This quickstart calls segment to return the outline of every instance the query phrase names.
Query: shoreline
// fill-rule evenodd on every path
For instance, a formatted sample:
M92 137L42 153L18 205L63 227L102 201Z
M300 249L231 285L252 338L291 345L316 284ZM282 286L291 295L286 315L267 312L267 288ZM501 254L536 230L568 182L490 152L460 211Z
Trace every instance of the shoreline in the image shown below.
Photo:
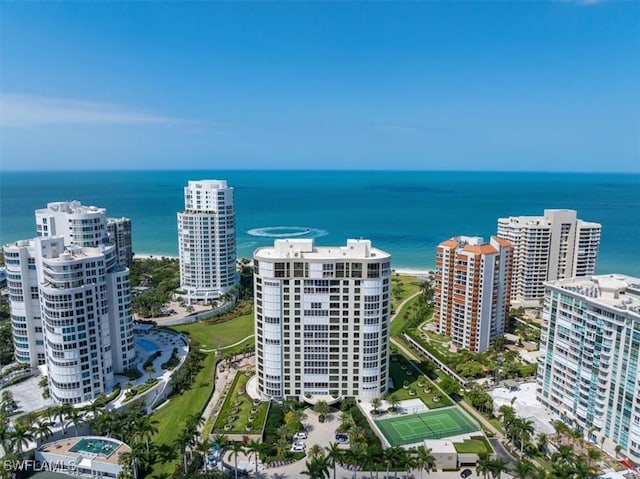
M435 270L430 269L426 269L406 268L400 267L402 268L392 268L392 272L395 274L420 277L421 276L427 276L435 274ZM179 260L178 256L155 254L143 253L139 254L135 253L132 259L150 260L171 259ZM247 258L237 258L237 261L240 261L244 259L251 259Z

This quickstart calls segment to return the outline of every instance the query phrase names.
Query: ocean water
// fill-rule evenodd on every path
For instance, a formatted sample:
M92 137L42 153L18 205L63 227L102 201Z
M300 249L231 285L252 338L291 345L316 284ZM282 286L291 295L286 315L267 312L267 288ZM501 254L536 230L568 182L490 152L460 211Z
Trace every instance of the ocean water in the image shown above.
M46 202L78 199L84 204L106 207L110 217L125 216L132 218L134 250L138 254L177 255L176 213L183 208L183 189L188 180L224 179L235 188L238 257L250 257L257 246L272 245L275 238L285 236L312 237L321 245L344 245L347 238L370 238L374 245L391 253L393 268L425 269L434 267L436 244L450 237L461 234L488 237L496 232L497 218L512 215L541 215L546 207L576 209L580 219L602 223L603 229L597 273L623 273L640 276L640 254L637 247L640 236L640 175L602 174L459 172L269 171L112 171L104 172L2 172L0 182L0 244L35 236L34 210L46 206Z

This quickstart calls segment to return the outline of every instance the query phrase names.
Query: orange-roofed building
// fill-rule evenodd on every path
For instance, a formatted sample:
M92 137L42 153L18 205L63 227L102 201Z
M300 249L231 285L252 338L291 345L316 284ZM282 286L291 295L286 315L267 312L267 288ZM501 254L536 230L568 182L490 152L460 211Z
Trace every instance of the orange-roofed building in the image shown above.
M437 247L436 256L435 301L434 321L440 333L451 337L453 344L473 352L482 352L488 348L493 337L505 333L508 325L513 257L513 247L510 242L493 236L489 243L483 243L483 238L461 236L443 242Z

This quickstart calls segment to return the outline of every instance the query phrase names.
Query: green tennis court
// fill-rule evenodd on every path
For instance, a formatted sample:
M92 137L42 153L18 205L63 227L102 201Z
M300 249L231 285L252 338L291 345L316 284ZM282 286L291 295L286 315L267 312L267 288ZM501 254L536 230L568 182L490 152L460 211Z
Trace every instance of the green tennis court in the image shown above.
M444 408L412 415L389 418L376 421L376 424L391 446L398 446L417 443L425 439L438 439L466 434L480 430L479 426L459 408L455 406L448 408Z

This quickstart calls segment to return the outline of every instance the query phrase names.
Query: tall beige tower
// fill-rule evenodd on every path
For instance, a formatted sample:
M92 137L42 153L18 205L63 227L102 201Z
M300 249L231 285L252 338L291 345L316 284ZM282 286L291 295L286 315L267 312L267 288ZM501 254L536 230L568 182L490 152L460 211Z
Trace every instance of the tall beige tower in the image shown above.
M601 230L601 225L577 219L577 212L573 210L562 210L546 209L543 216L526 216L502 218L498 219L498 237L506 239L514 245L513 286L511 296L512 303L527 306L539 306L544 294L544 281L584 276L595 273Z

